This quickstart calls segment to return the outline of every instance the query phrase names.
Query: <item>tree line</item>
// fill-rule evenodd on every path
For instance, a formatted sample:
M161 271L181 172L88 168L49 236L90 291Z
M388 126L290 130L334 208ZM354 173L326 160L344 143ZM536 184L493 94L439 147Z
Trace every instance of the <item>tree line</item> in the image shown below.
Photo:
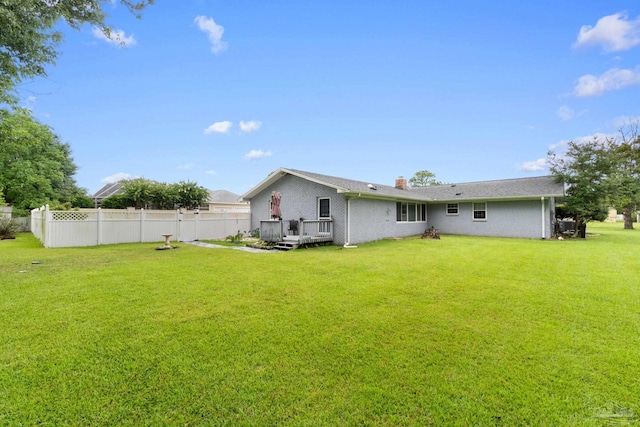
M115 209L131 207L149 209L174 209L182 207L189 209L194 209L204 205L208 199L208 190L191 181L182 181L172 184L154 181L142 178L130 179L122 182L122 194L113 195L106 198L101 202L101 207Z

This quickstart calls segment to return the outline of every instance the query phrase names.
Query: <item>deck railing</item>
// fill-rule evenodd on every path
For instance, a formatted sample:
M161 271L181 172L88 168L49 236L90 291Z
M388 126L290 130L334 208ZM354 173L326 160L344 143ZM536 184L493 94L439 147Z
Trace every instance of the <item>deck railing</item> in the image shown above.
M266 242L278 242L282 240L284 236L283 229L283 221L279 220L269 220L265 221L260 221L260 239Z
M329 219L330 220L306 220L301 222L300 234L301 238L301 243L318 241L333 241L333 221Z
M317 242L329 242L333 240L333 222L330 218L326 220L304 220L299 222L299 239L301 244ZM260 221L260 239L267 242L277 242L282 241L285 235L289 233L284 224L288 221L276 220Z

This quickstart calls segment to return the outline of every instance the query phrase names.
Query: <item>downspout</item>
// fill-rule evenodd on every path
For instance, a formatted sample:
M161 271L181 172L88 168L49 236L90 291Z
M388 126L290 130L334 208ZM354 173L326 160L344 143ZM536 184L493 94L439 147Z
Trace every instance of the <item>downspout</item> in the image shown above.
M350 245L350 238L351 228L350 224L351 212L351 197L350 197L348 198L347 199L347 208L346 229L346 241L344 245L342 246L345 248L356 248L358 247L354 245Z
M347 197L347 207L346 211L347 216L346 221L346 228L345 245L349 245L350 239L350 228L351 208L351 197Z
M546 220L545 209L545 199L543 195L541 198L541 228L542 234L541 238L544 239L546 238L546 231L545 224Z

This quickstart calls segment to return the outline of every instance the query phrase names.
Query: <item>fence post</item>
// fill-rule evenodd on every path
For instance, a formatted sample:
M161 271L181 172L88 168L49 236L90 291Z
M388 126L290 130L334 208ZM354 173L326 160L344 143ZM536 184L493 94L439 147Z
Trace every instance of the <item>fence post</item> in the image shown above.
M178 209L176 212L176 241L180 242L180 232L181 226L180 221L181 223L181 218L182 214L181 213L181 209Z
M50 215L49 206L48 204L44 206L44 224L43 228L44 236L43 243L46 249L50 247L50 234L49 230L50 226Z
M102 241L102 224L101 226L102 220L102 212L100 207L98 207L97 212L97 245L101 245Z
M195 233L194 240L198 241L199 239L198 233L199 227L198 228L199 222L199 217L200 209L201 208L197 207L194 213L195 217Z
M143 241L144 231L145 213L144 208L141 208L140 213L140 243L144 242Z
M30 227L32 234L35 234L34 231L35 230L34 225L35 222L34 217L34 211L36 211L36 209L32 209L31 212L30 223Z

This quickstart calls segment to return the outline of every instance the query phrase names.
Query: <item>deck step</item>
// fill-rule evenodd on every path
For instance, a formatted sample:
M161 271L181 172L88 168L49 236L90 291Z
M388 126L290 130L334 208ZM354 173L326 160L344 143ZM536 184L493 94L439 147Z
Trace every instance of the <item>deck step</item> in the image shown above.
M300 245L300 241L299 236L284 236L283 239L276 244L275 249L288 251L289 250L297 249Z
M299 242L295 241L296 242L288 241L279 241L274 248L278 250L291 250L295 249L299 247Z

